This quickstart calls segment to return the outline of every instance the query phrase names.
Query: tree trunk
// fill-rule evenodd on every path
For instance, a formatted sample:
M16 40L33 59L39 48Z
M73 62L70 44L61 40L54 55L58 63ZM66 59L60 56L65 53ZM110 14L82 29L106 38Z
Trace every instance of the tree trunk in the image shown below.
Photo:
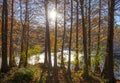
M50 70L52 66L51 59L51 51L50 38L50 32L49 27L48 14L48 5L46 5L47 9L46 7L46 16L47 26L46 24L47 30L47 34L48 44L47 42L48 46L48 58ZM46 1L48 4L48 0Z
M48 43L47 34L47 29L46 27L45 38L45 57L44 62L45 68L48 64L48 55L47 50L48 46L47 48Z
M22 17L22 1L20 0L20 18L22 26L22 29L23 27L21 34L22 32L21 39L21 53L20 56L21 54L20 58L19 67L24 67L25 63L25 26L27 25L23 24Z
M56 12L55 23L55 38L54 51L54 82L57 83L58 83L58 75L57 62L57 14ZM57 13L57 0L55 0L55 10Z
M89 67L91 70L91 0L89 0L89 5L88 18L88 61Z
M107 46L107 50L106 48L107 56L105 57L105 61L104 68L102 74L103 77L108 80L107 83L115 83L114 72L114 68L113 53L113 45L114 31L114 14L115 0L108 0L108 31Z
M68 63L68 74L71 74L70 68L71 64L71 47L72 43L71 45L72 39L72 31L73 19L73 0L71 0L71 24L70 33L69 46L69 50Z
M25 26L26 30L26 44L25 48L26 46L25 51L25 56L26 54L25 61L25 68L27 66L28 54L29 41L29 15L28 6L29 0L26 0L26 11L25 18L25 22L26 28Z
M98 39L97 48L97 52L95 58L96 58L95 61L96 59L95 63L96 61L95 67L95 71L96 73L100 73L101 72L100 69L99 57L100 47L100 34L101 28L100 30L101 26L101 0L99 0L99 19L98 32Z
M12 4L11 17L11 25L10 38L10 53L9 62L9 66L10 68L16 65L14 64L16 63L12 63L14 62L13 59L14 61L13 54L14 56L13 51L13 25L14 27L13 22L14 18L13 20L14 16L14 0L12 0Z
M2 61L1 68L1 72L5 73L8 72L8 68L7 59L7 42L8 28L8 13L7 4L7 0L3 0L3 4L2 15Z
M84 73L83 74L85 77L88 76L88 64L87 60L88 62L87 57L87 31L85 26L84 13L84 1L82 0L80 0L81 8L82 19L82 23L83 37L83 44L84 58L84 64L85 62L84 69Z
M48 36L47 38L48 34L48 24L47 19L48 21L47 16L47 3L49 2L45 1L45 10L46 22L46 26L45 39L45 61L44 59L45 68L48 64L48 60L49 62L48 57Z
M49 27L48 14L48 0L45 0L45 9L46 23L46 43L47 49L46 47L46 52L48 55L47 54L48 58L48 77L47 81L50 83L51 82L50 79L51 81L50 77L50 73L52 68L51 59L51 53L50 40L50 34Z
M78 31L79 23L78 22L79 16L78 11L79 13L78 9L79 11L79 5L78 7L79 3L78 5L78 0L76 1L77 5L76 10L77 10L76 15L76 60L75 71L78 71L79 69L79 65L78 52L78 44L79 46L78 41Z
M28 22L30 21L28 21L29 19L28 15L29 17L28 12L28 2L30 1L26 0L25 5L25 21L23 25L22 18L22 5L21 0L20 1L20 15L22 27L23 27L21 39L21 54L19 67L26 67L27 65L28 51L28 41L29 37L28 39L29 35L29 26Z
M65 39L66 31L66 0L64 0L64 28L63 39L62 44L61 57L61 68L64 68L64 59L63 55L65 54L63 54L64 48Z

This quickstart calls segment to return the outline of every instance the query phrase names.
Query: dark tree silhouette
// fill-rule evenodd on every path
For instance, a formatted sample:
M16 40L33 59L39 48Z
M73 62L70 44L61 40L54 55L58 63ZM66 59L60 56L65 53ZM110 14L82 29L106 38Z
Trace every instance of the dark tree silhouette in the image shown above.
M21 67L25 66L25 44L26 46L25 39L25 24L23 22L22 15L23 17L22 8L23 10L22 5L22 0L20 0L20 18L22 26L22 30L21 39L21 53L20 60L19 67Z
M71 64L71 49L72 43L71 45L72 41L72 32L73 28L72 30L73 26L72 28L73 24L73 0L71 0L71 23L70 32L69 45L69 49L68 62L68 71L69 75L71 72L70 68Z
M87 30L85 26L84 12L84 0L80 0L81 7L82 21L82 28L83 32L82 30L83 34L83 44L84 58L84 65L85 63L84 67L84 71L83 75L86 76L88 76L88 63L87 56L88 58L87 53Z
M89 0L89 4L88 13L88 58L89 68L91 65L91 0Z
M8 43L7 44L8 32L8 9L7 0L3 0L3 4L2 13L2 61L1 68L1 72L5 72L4 73L8 72L8 68L7 59L7 53L8 55L7 51L7 47Z
M23 24L22 17L22 1L20 0L20 17L23 30L22 28L21 44L21 55L20 60L19 67L26 67L27 65L28 51L28 45L29 31L29 22L28 24L29 20L28 22L29 18L28 15L29 17L28 12L28 2L30 1L26 0L25 3L25 19L24 17L25 22Z
M76 0L77 5L76 10L77 11L76 14L76 63L75 70L78 71L79 69L79 62L78 53L79 51L78 44L79 46L78 41L78 32L79 28L78 30L79 25L78 21L79 23L79 4L78 0Z
M58 75L57 62L57 14L56 12L55 23L55 39L54 43L55 41L54 48L54 82L57 83L58 83ZM55 10L57 13L57 0L55 0Z
M63 55L65 41L66 31L66 0L64 0L64 30L63 37L62 44L61 57L61 67L64 68L64 56L63 58L64 53Z
M45 11L46 25L46 31L45 35L46 33L45 38L45 44L47 45L44 45L48 47L45 48L46 53L45 51L46 54L45 54L48 58L48 77L47 82L51 83L50 82L50 73L52 68L50 67L52 67L51 58L51 53L50 40L50 34L49 27L48 14L48 0L45 0Z
M108 31L107 38L108 36L107 41L107 50L106 48L107 56L105 57L105 61L104 68L102 74L102 75L106 80L107 78L107 83L115 83L114 72L114 68L113 53L113 40L114 36L113 38L114 34L114 14L115 0L108 0Z
M10 68L14 66L15 66L15 61L14 60L15 58L13 52L13 29L14 23L13 25L14 21L14 0L12 0L12 4L11 17L11 25L10 38L10 53L9 62L9 66Z
M29 13L28 6L29 0L26 0L26 4L25 2L26 6L26 10L25 19L26 31L26 42L25 55L26 55L25 60L25 68L27 66L28 54L29 41Z
M97 47L96 58L95 71L95 72L100 73L101 71L100 72L100 67L99 60L96 59L100 59L97 57L99 57L100 47L100 38L101 26L101 0L99 0L99 17L98 30L98 35L97 39L98 37L97 43Z

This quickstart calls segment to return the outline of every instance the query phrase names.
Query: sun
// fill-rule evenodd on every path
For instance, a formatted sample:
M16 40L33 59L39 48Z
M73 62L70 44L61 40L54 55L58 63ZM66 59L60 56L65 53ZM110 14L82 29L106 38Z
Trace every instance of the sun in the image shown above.
M50 19L54 21L55 21L57 12L55 10L51 10L53 11L50 11Z

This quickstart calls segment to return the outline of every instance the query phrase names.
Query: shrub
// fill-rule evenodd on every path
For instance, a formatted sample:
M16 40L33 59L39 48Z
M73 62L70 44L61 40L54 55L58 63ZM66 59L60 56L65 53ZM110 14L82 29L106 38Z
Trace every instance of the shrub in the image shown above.
M23 68L15 72L13 76L12 77L11 81L13 82L22 83L29 83L31 80L32 82L32 80L34 77L34 71L32 69L26 68L28 69Z

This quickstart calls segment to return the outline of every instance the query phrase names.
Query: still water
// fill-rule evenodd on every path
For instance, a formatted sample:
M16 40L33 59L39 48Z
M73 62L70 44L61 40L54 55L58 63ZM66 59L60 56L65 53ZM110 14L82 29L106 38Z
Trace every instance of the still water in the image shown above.
M43 53L35 55L32 55L30 58L29 56L28 63L33 65L39 63L44 63L45 54L43 51ZM120 80L120 59L115 58L114 61L117 62L117 66L118 65L116 69L115 67L115 73L114 71L115 75L115 78ZM75 52L73 51L71 51L71 61L72 65L71 63L71 68L74 68L74 66ZM68 61L68 54L69 54L68 50L64 50L64 57L65 61L63 61L67 63ZM81 64L84 64L83 63L83 55L84 54L80 53L79 54L80 64L81 62L80 67L84 66L82 65ZM16 64L18 65L20 60L20 56L18 54L15 58ZM58 60L57 61L59 67L60 61L61 63L60 58L61 52L58 52L57 55ZM54 64L54 53L51 53L51 57L52 67ZM103 69L104 59L103 60L100 65L101 67L101 71ZM1 67L1 56L0 58L0 69ZM94 65L92 69L94 72ZM93 60L95 59L93 58L92 58ZM9 61L9 56L8 59Z

